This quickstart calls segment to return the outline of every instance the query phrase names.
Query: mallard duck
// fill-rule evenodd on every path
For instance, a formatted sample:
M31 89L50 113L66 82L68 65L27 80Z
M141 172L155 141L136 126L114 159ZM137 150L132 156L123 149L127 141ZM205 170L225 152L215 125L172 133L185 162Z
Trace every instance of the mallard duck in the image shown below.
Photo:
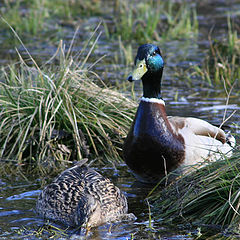
M59 222L67 226L76 227L84 226L88 229L95 227L107 222L117 221L121 219L128 219L132 220L134 215L132 214L127 214L128 208L127 200L123 193L107 178L104 177L94 170L86 166L79 164L62 172L54 181L43 189L38 198L36 206L36 212L43 218Z
M167 117L165 109L165 103L161 95L161 82L164 65L164 62L159 48L152 44L145 44L139 47L135 61L135 68L132 73L128 78L129 81L142 80L143 88L143 96L141 99L133 122L124 144L123 149L124 160L139 181L151 183L156 183L170 172L174 170L180 173L190 165L192 168L199 167L195 165L208 161L219 159L223 154L230 156L236 140L231 136L227 137L223 130L201 119L190 117Z

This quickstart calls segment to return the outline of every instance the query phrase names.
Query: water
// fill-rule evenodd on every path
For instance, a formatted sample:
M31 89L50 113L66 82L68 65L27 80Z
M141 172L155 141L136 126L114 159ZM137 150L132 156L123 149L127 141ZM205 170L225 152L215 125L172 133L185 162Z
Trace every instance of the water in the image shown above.
M134 236L134 239L150 239L154 238L167 237L167 239L194 239L190 236L190 232L174 226L164 225L159 220L158 222L153 220L151 222L152 227L157 229L151 229L149 226L149 218L148 205L144 198L151 189L149 186L139 185L131 175L128 170L126 165L122 164L117 170L111 167L106 167L100 170L102 174L111 178L114 183L127 195L129 204L129 212L134 212L138 219L134 222L128 222L109 225L111 224L106 224L91 231L88 236L88 239L130 239ZM34 234L44 223L42 219L37 217L34 211L37 197L40 192L39 182L35 182L29 183L17 180L13 183L0 181L0 188L1 193L0 202L0 239L15 239L19 238L30 239L39 239L37 235ZM67 239L71 236L71 239L79 239L79 234L84 237L84 233L76 233L76 230L69 229L65 233L67 237L59 231L56 231L55 238ZM63 230L65 229L64 227L53 223L54 226ZM45 237L53 236L53 234L46 233ZM194 237L194 232L192 236Z
M163 97L166 102L167 113L170 115L189 116L198 117L217 125L221 124L224 118L230 116L232 112L236 111L226 124L231 128L234 134L239 135L240 131L239 127L240 123L240 110L239 98L237 94L238 89L234 89L232 96L226 109L225 105L227 100L224 90L217 90L204 85L196 78L191 84L175 76L175 71L182 71L195 64L200 64L207 52L208 46L207 36L211 26L215 24L214 37L221 39L226 32L226 17L229 12L236 14L240 8L240 1L225 1L217 0L212 2L207 6L208 12L205 5L207 1L200 4L198 15L200 26L200 32L198 40L177 40L162 44L161 47L166 62L166 66L164 70L162 92ZM163 225L160 219L150 221L154 230L149 227L149 213L148 206L144 199L150 189L145 186L138 186L127 168L124 164L115 169L111 166L107 166L103 169L98 169L102 174L107 176L126 193L128 197L130 212L132 212L138 217L135 222L115 224L111 227L107 224L94 230L89 234L89 238L94 239L179 239L193 239L197 236L198 228L192 229L185 226L177 226ZM39 237L32 232L43 225L43 220L37 217L34 211L36 200L39 193L40 186L39 181L27 182L17 179L10 181L0 179L0 239L15 239L19 238L30 239L39 239ZM116 65L113 58L120 53L118 43L108 42L103 33L98 43L98 47L88 62L92 62L107 53L107 55L103 61L95 66L93 70L97 72L102 77L104 81L125 81L130 68L120 64ZM43 62L50 58L57 48L45 43L37 46L33 45L28 48L31 53L38 61ZM89 18L81 27L80 32L85 31L86 35L78 35L78 42L80 43L73 48L73 53L79 52L82 40L88 39L91 33L89 26L96 25L99 20L98 18ZM12 49L6 50L0 49L1 64L7 64L9 60L4 58L7 51L13 59L17 56ZM74 33L73 29L67 28L65 40L67 46L69 44ZM79 239L79 236L75 234L73 230L68 230L66 238ZM134 86L138 96L142 95L140 82ZM61 236L56 234L55 238ZM63 227L55 225L57 227Z

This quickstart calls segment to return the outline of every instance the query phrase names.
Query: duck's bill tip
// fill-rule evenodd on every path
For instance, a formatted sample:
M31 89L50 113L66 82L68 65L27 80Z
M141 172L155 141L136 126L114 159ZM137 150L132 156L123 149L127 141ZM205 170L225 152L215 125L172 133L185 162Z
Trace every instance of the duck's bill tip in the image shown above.
M129 75L127 79L129 82L133 82L134 80L132 76L133 75Z

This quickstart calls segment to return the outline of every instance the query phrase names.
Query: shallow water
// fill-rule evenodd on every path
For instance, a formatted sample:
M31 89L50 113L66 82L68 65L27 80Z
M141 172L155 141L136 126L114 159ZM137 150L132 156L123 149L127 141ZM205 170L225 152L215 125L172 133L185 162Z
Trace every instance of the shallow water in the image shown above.
M236 93L240 90L235 88L226 110L226 95L224 91L211 88L196 79L189 83L175 76L175 71L182 71L195 64L200 64L207 53L208 43L207 36L211 27L215 24L214 37L221 39L226 33L226 17L229 12L236 14L240 9L240 1L226 1L216 0L207 5L208 12L206 9L206 5L208 1L203 1L199 10L198 15L200 26L200 32L198 40L177 40L161 44L161 48L166 62L163 78L162 95L166 103L167 111L168 115L190 116L198 117L217 125L221 124L225 116L226 119L232 112L236 111L229 121L225 124L230 127L237 138L240 132L240 111L239 97ZM197 236L197 229L191 229L186 226L166 226L161 224L161 219L151 221L154 229L149 228L149 217L148 206L144 199L149 189L145 186L138 186L134 184L135 180L130 173L127 167L123 164L122 166L117 166L117 170L110 166L99 170L102 174L107 176L126 193L128 197L130 213L132 212L137 216L137 220L132 223L127 223L113 224L110 230L110 225L105 225L98 228L90 233L89 238L94 239L193 239ZM12 182L0 180L0 239L15 239L19 238L30 239L39 239L39 237L32 232L44 223L34 212L35 203L40 190L39 182L26 182L17 179ZM116 64L113 59L119 52L119 47L118 43L108 41L103 34L98 43L98 46L89 60L89 64L106 53L107 55L103 61L95 66L93 70L97 72L106 82L125 81L130 68L126 68L124 64ZM56 50L56 48L45 43L39 46L29 46L29 52L41 62L43 62L50 58ZM91 33L89 26L96 26L99 20L98 18L89 18L81 27L80 32L87 30L85 35L78 34L78 42L73 49L73 53L79 52L81 48L81 43L83 39L88 39ZM12 58L16 58L16 53L11 49L0 49L1 64L8 64L8 59L3 58L10 54ZM66 32L65 43L69 44L74 33L73 28L67 28ZM66 238L78 239L78 235L74 235L74 231L68 230ZM135 84L135 89L139 98L141 95L141 82ZM0 42L4 37L2 35ZM57 234L55 238L60 237ZM218 232L217 228L214 231Z
M194 235L194 231L186 230L173 226L161 224L161 220L157 221L152 220L151 223L152 228L149 227L149 214L148 205L144 198L151 189L149 186L139 185L131 175L128 170L126 165L122 164L117 170L112 167L107 167L100 170L103 175L109 177L127 195L129 204L129 212L133 212L137 216L137 220L133 222L127 222L103 225L91 231L88 235L88 239L131 239L132 237L135 239L150 239L164 237L168 239L193 239ZM0 239L15 239L19 238L30 239L39 239L37 235L34 234L34 230L38 230L44 223L42 219L37 216L34 212L37 197L40 192L38 182L32 183L19 182L17 181L13 184L1 181L0 186L1 191L0 204ZM79 239L79 236L84 236L84 232L80 233L75 231L77 229L69 229L61 235L61 231L57 231L54 238L69 239ZM51 223L56 227L64 230L66 227ZM54 234L45 233L46 239Z

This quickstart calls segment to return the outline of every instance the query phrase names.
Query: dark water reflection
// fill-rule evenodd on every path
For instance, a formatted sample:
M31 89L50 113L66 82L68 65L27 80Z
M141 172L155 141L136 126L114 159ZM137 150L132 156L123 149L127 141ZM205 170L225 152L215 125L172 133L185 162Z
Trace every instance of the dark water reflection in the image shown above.
M168 115L190 116L198 117L217 125L222 123L224 115L229 116L236 111L226 124L231 127L233 133L237 138L240 133L240 103L238 93L240 89L234 89L228 104L227 111L225 106L227 99L224 91L208 87L197 79L193 79L191 83L175 76L176 71L183 71L191 66L201 64L207 53L208 45L208 34L211 27L215 26L213 33L215 37L221 39L226 33L226 17L230 11L237 15L240 9L240 1L218 1L200 1L198 15L200 30L199 38L196 40L177 40L165 43L160 43L166 63L163 79L162 91L162 95L166 103L167 111ZM167 226L161 225L161 219L157 222L151 222L155 230L149 228L149 216L148 207L144 199L149 190L149 187L138 186L133 184L135 180L131 175L125 165L115 168L111 167L98 170L103 174L107 176L126 193L128 197L130 210L139 218L133 223L128 223L114 224L109 232L109 225L105 225L100 227L91 233L89 238L98 239L194 239L196 229L187 232L178 227ZM27 228L26 234L31 234L24 239L35 239L29 230L34 229L43 224L43 221L36 216L34 212L35 202L39 192L39 182L27 183L22 181L6 182L0 179L0 239L10 239L23 238L22 235L23 226ZM106 54L106 58L100 63L95 66L93 70L106 81L112 82L117 81L121 82L126 80L127 75L130 70L122 63L118 63L114 62L114 56L119 54L119 44L107 40L103 34L98 43L98 46L89 62L93 62L100 57ZM56 50L58 46L50 46L47 42L37 46L33 44L28 47L33 57L42 62L48 60ZM84 31L90 26L96 25L100 20L97 18L90 18L82 27L79 32L85 32L85 35L79 34L76 46L72 49L73 53L78 53L81 49L83 40L88 39L92 31ZM15 51L7 49L0 49L0 64L5 65L10 60L3 57L10 54L12 59L16 57ZM65 33L65 40L68 46L74 33L74 29L68 28ZM141 82L135 84L136 96L141 96ZM79 237L70 233L71 239L79 239ZM22 48L23 57L24 52Z

